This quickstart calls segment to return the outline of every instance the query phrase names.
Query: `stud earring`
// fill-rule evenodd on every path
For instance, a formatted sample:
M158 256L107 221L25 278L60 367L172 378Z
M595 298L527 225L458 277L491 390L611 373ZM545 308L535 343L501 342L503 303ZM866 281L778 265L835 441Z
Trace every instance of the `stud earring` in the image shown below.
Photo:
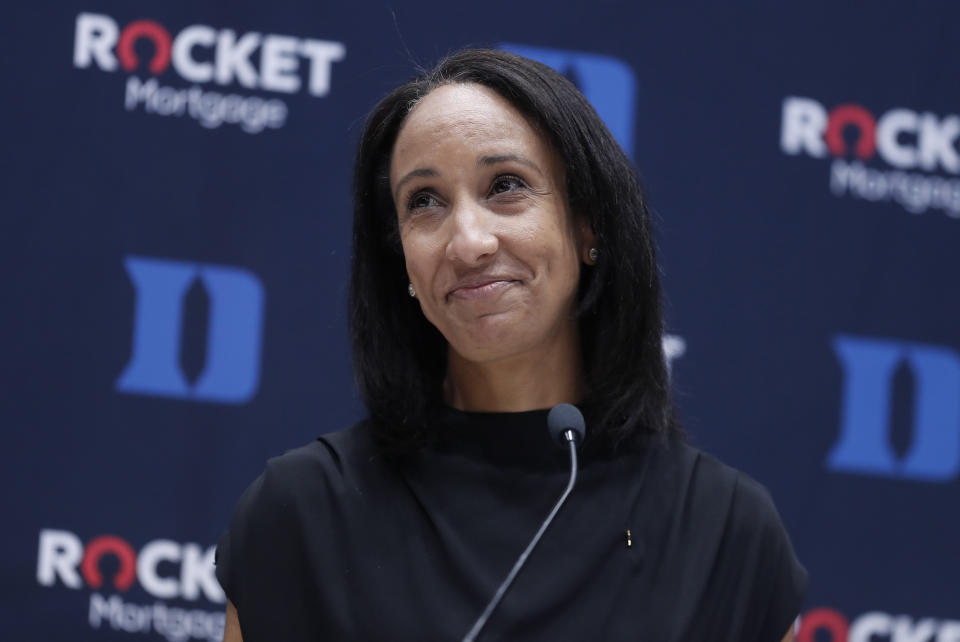
M589 249L588 256L589 260L591 264L595 264L598 260L600 253L599 249L595 247Z
M408 293L410 297L415 298L416 296L416 291L411 281L408 285Z

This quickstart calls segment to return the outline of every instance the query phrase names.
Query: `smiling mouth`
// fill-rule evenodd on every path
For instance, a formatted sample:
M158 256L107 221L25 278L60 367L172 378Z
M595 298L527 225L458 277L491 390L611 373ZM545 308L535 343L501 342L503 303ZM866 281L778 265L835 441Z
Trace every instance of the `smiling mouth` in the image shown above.
M460 286L451 291L447 296L448 299L475 300L480 300L495 296L512 285L518 282L517 280L502 279L479 282Z

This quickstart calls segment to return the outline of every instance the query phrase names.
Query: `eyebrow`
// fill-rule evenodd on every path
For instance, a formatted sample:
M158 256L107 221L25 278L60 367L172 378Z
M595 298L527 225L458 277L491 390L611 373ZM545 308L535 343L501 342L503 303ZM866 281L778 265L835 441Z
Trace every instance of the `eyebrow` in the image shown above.
M424 177L432 177L440 175L437 170L427 167L429 168L419 168L410 172L398 181L394 189L394 200L396 200L399 195L404 184L415 178Z
M512 161L525 165L533 169L543 175L542 169L532 160L524 156L516 154L506 154L502 155L489 155L480 157L477 162L478 166L484 167Z

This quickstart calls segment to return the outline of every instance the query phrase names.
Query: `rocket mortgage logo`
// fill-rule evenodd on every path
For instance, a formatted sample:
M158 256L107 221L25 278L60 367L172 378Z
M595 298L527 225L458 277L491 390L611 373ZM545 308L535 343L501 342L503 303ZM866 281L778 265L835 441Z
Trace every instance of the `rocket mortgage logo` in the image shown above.
M90 627L95 630L104 629L133 634L159 634L171 642L187 642L193 640L222 641L225 622L224 606L226 599L216 579L214 563L215 547L163 539L152 540L136 548L125 539L114 535L100 535L83 542L78 535L66 530L44 529L39 532L36 581L42 586L58 590L66 589L85 592L90 596L86 616Z
M343 43L295 36L252 32L239 33L232 29L193 24L174 32L158 22L141 18L122 26L112 17L104 14L80 13L76 19L72 64L78 69L126 73L123 109L158 116L191 119L208 129L232 125L250 134L283 127L288 117L288 105L280 96L304 93L317 99L330 95L335 65L346 57L346 48ZM243 93L233 93L238 86Z
M894 108L877 114L856 103L845 103L828 108L813 98L791 96L783 100L780 139L781 152L791 156L806 156L818 159L832 158L829 175L829 190L835 197L896 204L916 215L938 210L952 219L960 219L960 148L960 115L950 114L945 115L905 108Z

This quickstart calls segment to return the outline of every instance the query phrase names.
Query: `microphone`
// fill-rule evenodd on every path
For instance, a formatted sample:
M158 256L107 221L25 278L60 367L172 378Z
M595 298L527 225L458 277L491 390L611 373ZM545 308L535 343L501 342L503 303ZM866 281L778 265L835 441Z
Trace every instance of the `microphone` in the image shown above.
M474 642L492 613L500 602L525 563L528 557L572 491L576 481L578 469L577 448L585 434L585 421L580 411L573 405L564 403L554 406L550 411L547 418L548 428L551 435L559 443L568 445L571 463L570 477L566 488L526 548L521 554L517 561L469 632L463 637L463 642Z
M563 403L553 407L547 417L548 428L552 436L562 444L575 440L578 446L585 436L585 422L580 410L570 404Z

